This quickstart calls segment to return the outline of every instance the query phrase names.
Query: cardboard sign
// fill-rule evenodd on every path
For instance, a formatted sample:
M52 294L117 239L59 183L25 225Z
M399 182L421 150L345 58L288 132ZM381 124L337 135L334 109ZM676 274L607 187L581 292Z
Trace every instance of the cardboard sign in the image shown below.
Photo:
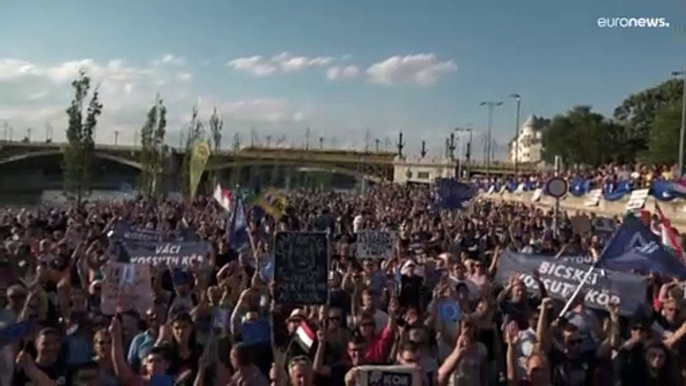
M585 215L578 215L570 218L571 226L574 233L578 235L582 235L588 233L592 231L592 225L589 217Z
M422 386L421 374L417 368L406 366L377 366L370 365L357 367L360 371L360 376L358 385L365 386Z
M369 259L373 258L380 259L392 258L397 237L396 232L372 231L362 231L357 233L357 240L356 257L360 259Z
M144 315L153 304L153 296L151 288L151 281L150 268L146 265L141 265L112 262L104 267L104 276L101 294L101 309L104 314L108 315L112 315L116 313L118 307L121 307L122 311L128 311L132 310L137 311L140 315Z

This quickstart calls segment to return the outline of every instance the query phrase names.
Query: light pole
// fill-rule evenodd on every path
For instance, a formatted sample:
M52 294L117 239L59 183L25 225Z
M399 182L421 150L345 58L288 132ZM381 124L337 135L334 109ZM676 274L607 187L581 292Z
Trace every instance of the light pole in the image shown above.
M684 150L686 131L686 68L682 71L676 71L672 72L672 76L683 76L684 78L683 90L682 101L682 120L681 125L679 142L678 163L678 176L682 176L684 164Z
M509 96L511 98L515 98L517 103L516 108L515 134L514 141L514 173L516 178L518 171L518 153L519 141L518 141L520 121L521 95L514 93Z
M486 166L486 171L487 177L490 177L491 151L491 146L492 136L491 132L492 130L493 112L494 108L503 105L503 102L497 101L499 102L491 101L480 102L480 106L488 106L488 120L486 148L487 149Z
M466 152L465 157L467 165L467 176L470 176L471 170L471 158L472 136L473 129L472 128L472 124L467 124L464 128L460 128L460 127L454 129L454 131L459 132L467 132L469 133L469 137L466 148Z
M117 146L118 144L119 130L115 130L114 135L115 135L114 138L114 145Z

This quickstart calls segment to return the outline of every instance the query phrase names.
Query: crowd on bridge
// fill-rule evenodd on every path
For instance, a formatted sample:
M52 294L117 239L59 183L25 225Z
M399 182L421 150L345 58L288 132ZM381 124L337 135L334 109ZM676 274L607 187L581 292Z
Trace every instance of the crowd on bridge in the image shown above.
M186 201L143 200L99 202L61 208L43 207L33 210L8 209L0 212L0 385L242 385L374 385L378 384L480 386L684 385L686 334L683 282L686 278L682 249L671 250L652 230L662 224L628 216L613 230L597 226L594 218L560 217L528 205L472 201L459 208L445 203L430 186L389 184L371 188L363 194L303 191L280 192L281 205L276 209L266 197L248 199L237 192L218 189L215 196ZM636 187L670 177L666 169L612 166L596 171L577 171L565 175L600 183L630 179ZM478 183L540 183L545 175Z
M641 164L629 165L609 164L596 168L579 168L560 170L557 175L564 178L569 182L569 194L579 197L586 195L595 189L600 189L605 199L612 201L619 200L637 189L650 189L652 194L658 199L668 201L675 198L684 196L686 190L681 188L682 183L677 176L675 165L649 165ZM519 173L515 176L509 175L491 177L485 176L475 176L472 180L479 188L486 191L492 188L496 193L504 189L510 192L521 191L531 191L544 188L546 181L557 174L551 170L534 173Z

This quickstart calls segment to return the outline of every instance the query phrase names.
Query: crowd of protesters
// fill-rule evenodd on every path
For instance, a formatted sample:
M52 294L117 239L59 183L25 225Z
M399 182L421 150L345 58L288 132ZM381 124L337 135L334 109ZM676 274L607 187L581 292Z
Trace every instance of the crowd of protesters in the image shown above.
M669 277L651 277L645 307L628 316L620 316L614 303L602 312L587 308L581 295L563 316L558 315L565 302L551 298L538 272L526 272L536 279L538 290L532 292L516 274L504 286L494 280L501 254L511 251L556 256L562 253L597 256L608 239L596 233L574 234L568 219L558 221L559 230L552 229L552 214L530 206L476 201L468 210L433 210L430 187L387 185L370 188L364 195L326 192L288 192L288 211L278 222L267 216L259 220L247 210L252 246L238 254L227 237L225 211L210 198L199 198L191 203L131 201L88 204L80 207L1 211L0 282L0 385L244 385L360 385L360 366L394 364L418 368L424 385L482 386L501 385L521 386L684 385L684 289ZM131 224L175 236L183 226L213 245L208 264L180 268L153 266L149 289L154 303L144 314L122 307L112 316L100 311L104 268L116 259L107 233L117 223ZM271 251L273 233L280 230L319 230L328 232L332 243L329 279L330 302L324 306L289 306L272 301L273 282L260 273L256 258ZM393 259L363 260L355 258L356 233L362 230L394 230L398 235ZM268 341L257 342L247 339L248 325L262 321L271 327ZM447 299L459 304L460 316L451 321L439 316L438 304ZM310 345L292 345L303 325L316 335ZM225 325L217 327L213 317L221 309L230 315ZM16 329L28 320L29 331Z
M655 181L662 180L675 180L676 165L654 165L638 164L632 165L608 164L597 168L583 167L561 170L558 174L572 182L589 182L591 188L604 188L610 186L616 187L621 181L626 181L634 188L650 188ZM547 179L553 176L554 170L546 170L534 173L521 173L516 177L512 176L494 177L489 178L479 177L473 181L483 186L489 186L495 183L505 184L509 182L524 183L532 183L537 187L541 187Z

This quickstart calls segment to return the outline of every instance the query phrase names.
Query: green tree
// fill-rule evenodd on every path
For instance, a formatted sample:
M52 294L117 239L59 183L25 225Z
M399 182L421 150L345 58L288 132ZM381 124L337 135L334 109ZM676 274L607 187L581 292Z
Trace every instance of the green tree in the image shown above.
M554 116L549 126L543 133L543 144L544 148L543 157L546 162L552 163L556 155L561 157L564 164L569 165L587 165L596 166L611 161L623 161L624 156L622 152L623 144L623 127L607 120L603 115L592 112L590 106L578 106L563 115Z
M149 110L146 122L141 130L141 141L140 162L142 166L142 171L140 177L140 185L142 193L148 198L155 198L160 195L162 188L163 173L165 160L167 156L167 149L164 143L166 124L166 108L163 102L158 96L154 106Z
M222 137L223 121L219 115L216 107L215 107L209 121L210 132L212 136L214 147L214 151L216 152L220 150Z
M651 139L650 131L655 121L657 114L663 107L671 105L681 99L683 87L683 80L679 79L670 79L656 86L637 93L630 96L618 107L614 110L614 118L627 128L625 146L627 146L627 153L633 153L635 156L647 150Z
M198 117L198 111L197 106L193 106L192 118L188 128L188 134L186 140L185 148L182 166L181 179L181 190L184 197L190 197L190 163L193 145L204 138L204 125Z
M66 111L68 116L67 139L68 143L63 152L63 167L65 187L65 192L73 197L80 206L86 192L90 191L92 174L91 170L95 151L94 132L97 126L97 119L101 115L103 107L99 100L99 93L97 88L93 91L84 114L84 105L88 97L90 89L90 79L84 70L80 70L78 78L71 83L75 94L70 106Z
M667 106L662 107L656 114L650 131L649 150L649 160L654 163L675 163L678 158L682 108L680 100Z

